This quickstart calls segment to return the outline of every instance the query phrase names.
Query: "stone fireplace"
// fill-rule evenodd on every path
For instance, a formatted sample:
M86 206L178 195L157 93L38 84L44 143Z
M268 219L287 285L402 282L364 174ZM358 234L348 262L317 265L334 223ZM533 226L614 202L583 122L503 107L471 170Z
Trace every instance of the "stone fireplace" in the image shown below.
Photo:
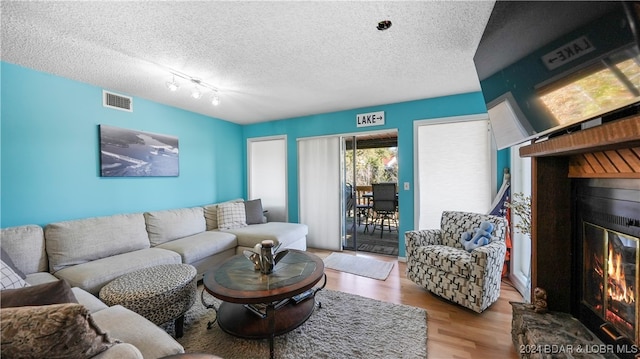
M569 314L579 320L605 343L623 343L640 346L638 292L640 281L638 270L640 227L640 115L636 115L605 123L599 126L560 136L524 147L519 151L522 157L532 157L532 249L531 288L540 287L546 289L548 310Z

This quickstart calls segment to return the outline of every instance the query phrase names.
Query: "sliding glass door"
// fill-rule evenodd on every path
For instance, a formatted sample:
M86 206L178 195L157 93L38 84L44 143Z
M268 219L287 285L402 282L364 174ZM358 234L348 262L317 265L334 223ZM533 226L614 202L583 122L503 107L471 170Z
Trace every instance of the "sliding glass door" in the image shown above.
M351 145L356 143L356 136L346 136L341 138L341 145L342 161L341 165L342 181L344 188L342 202L344 207L342 211L343 215L341 224L342 230L342 248L348 250L357 250L358 239L357 241L358 210L357 206L358 204L355 177L356 179L356 145Z
M375 202L373 198L373 183L398 183L397 130L378 131L360 132L354 135L344 136L341 142L343 146L343 172L345 189L343 219L344 230L343 245L344 249L364 251L390 255L398 255L398 235L399 213L386 211L384 230L382 228L382 213L377 213L374 208Z
M356 135L334 136L302 139L298 140L299 211L301 223L309 225L309 233L307 240L309 247L337 250L359 250L361 243L360 238L370 240L369 247L378 249L378 253L398 255L398 238L397 213L390 225L396 228L390 229L388 220L383 234L378 227L374 234L374 218L373 208L362 207L363 203L372 201L371 185L375 183L390 182L397 183L397 130L361 133ZM361 142L365 148L359 149Z

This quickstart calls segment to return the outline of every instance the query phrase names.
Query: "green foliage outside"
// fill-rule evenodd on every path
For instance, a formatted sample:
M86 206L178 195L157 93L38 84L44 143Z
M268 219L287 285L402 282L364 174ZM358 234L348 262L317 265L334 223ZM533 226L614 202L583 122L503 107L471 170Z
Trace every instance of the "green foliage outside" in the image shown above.
M576 122L636 101L637 97L618 77L618 75L606 67L601 69L597 64L598 71L586 72L585 76L583 72L576 74L576 79L563 86L542 95L541 100L553 114L559 124L567 124ZM633 58L614 64L620 74L624 74L629 83L635 86L636 90L640 90L640 66Z
M388 148L356 149L356 180L353 179L353 151L349 150L346 154L345 159L346 176L347 182L354 186L359 185L369 185L373 183L397 182L398 172L398 167L397 160L393 160L397 155L397 147L392 147ZM385 163L389 163L389 166L385 166Z

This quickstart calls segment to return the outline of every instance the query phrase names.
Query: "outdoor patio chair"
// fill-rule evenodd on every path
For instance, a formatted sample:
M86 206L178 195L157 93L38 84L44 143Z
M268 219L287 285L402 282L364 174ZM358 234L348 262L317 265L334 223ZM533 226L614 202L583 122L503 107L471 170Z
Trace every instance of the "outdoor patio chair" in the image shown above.
M372 190L371 186L361 185L356 187L356 208L358 219L358 227L364 222L364 228L363 233L368 233L369 225L371 221L372 209L373 207L371 201L371 197L367 195L370 194Z
M372 233L374 233L376 228L380 226L380 236L382 239L384 228L385 219L390 233L391 231L391 222L393 221L397 231L396 209L397 211L397 192L396 183L379 183L372 185L373 193L373 210L375 214L375 218Z

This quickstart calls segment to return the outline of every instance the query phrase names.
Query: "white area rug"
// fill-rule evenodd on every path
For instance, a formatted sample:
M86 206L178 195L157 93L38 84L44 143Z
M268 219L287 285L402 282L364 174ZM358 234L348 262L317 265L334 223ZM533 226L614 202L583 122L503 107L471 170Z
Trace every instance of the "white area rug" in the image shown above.
M385 280L392 270L394 263L382 261L374 259L341 253L334 252L324 259L325 267L336 270L350 273L379 280Z
M316 294L316 298L322 305L316 308L308 320L299 327L288 333L275 338L275 359L320 359L377 358L412 359L427 358L427 312L423 309L405 305L384 302L342 292L323 289ZM177 340L184 346L186 353L205 353L214 354L226 359L255 359L269 358L269 344L267 340L249 340L234 337L222 331L216 321L211 329L207 329L207 322L216 319L216 312L212 309L206 309L200 298L204 286L199 285L197 301L185 316L185 335ZM219 306L220 301L205 292L202 297L206 303ZM173 335L173 321L164 326L169 333Z

